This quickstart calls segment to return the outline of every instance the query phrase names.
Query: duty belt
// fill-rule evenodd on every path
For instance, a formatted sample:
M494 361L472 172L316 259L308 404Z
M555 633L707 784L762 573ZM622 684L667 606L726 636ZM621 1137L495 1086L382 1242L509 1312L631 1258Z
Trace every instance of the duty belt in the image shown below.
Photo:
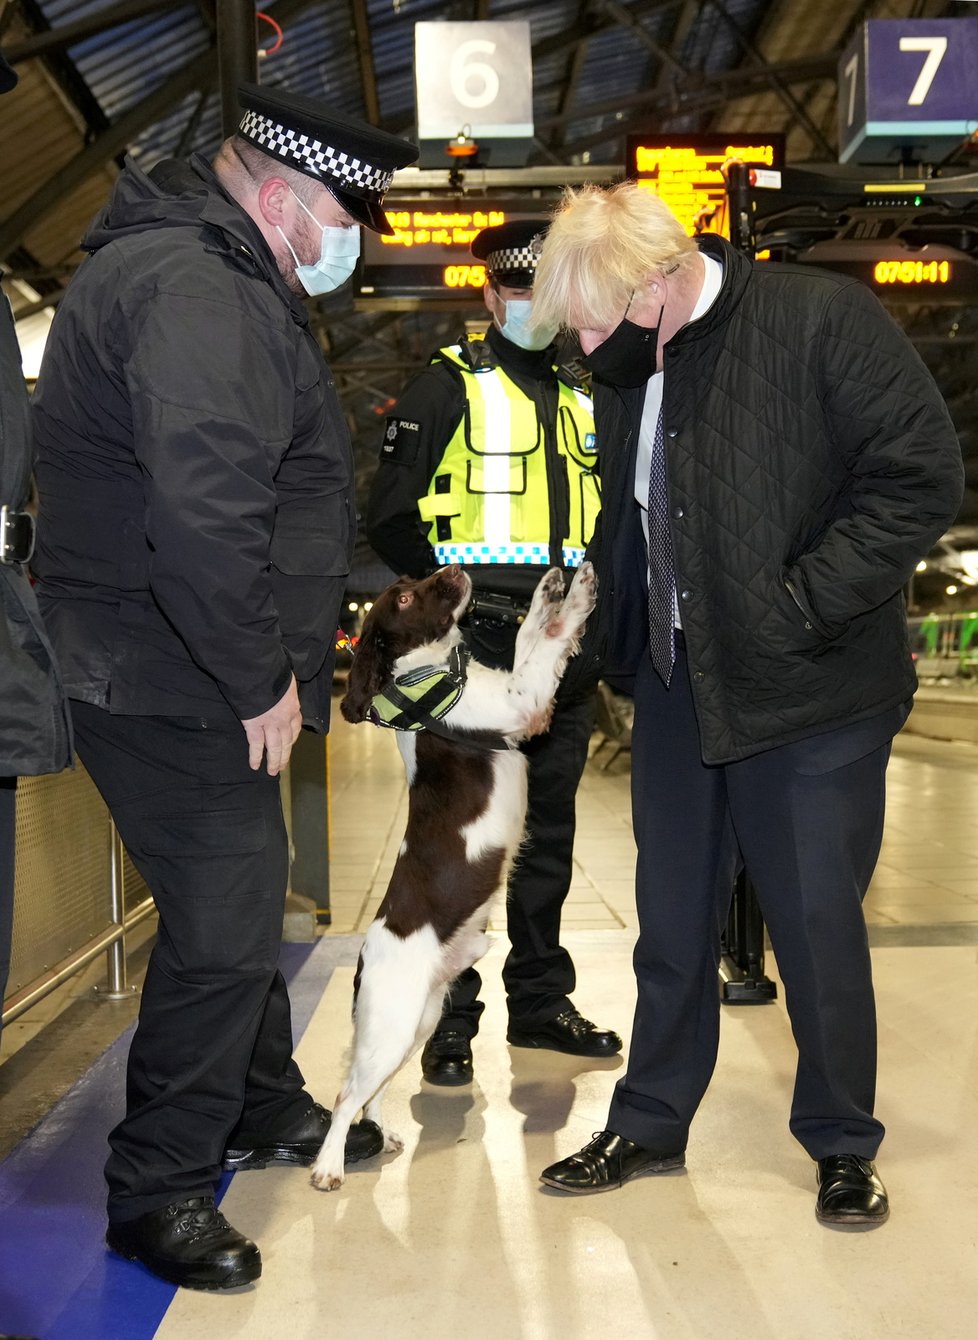
M35 525L33 516L29 512L15 510L4 504L0 509L0 563L11 565L28 563L33 553L35 537Z
M465 617L475 622L482 620L519 625L523 623L529 611L529 601L521 600L505 595L475 590L470 600Z

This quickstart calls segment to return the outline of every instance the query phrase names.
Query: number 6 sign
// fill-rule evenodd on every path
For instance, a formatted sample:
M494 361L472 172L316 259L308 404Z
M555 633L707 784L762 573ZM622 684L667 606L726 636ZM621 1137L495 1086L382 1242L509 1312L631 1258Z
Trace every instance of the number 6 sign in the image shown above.
M864 24L840 59L838 74L839 158L841 162L894 163L902 161L937 162L978 127L978 18L870 20Z
M445 145L463 130L480 145L479 166L517 166L526 163L533 134L530 29L527 21L475 21L471 22L418 22L415 26L415 79L418 134L422 149L421 166L446 166Z

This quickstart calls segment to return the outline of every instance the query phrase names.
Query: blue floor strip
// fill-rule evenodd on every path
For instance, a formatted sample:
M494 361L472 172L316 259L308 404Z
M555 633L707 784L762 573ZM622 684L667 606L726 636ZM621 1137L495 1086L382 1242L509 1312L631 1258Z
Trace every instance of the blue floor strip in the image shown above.
M139 1266L123 1261L106 1250L103 1167L107 1153L106 1137L123 1113L126 1057L133 1031L130 1027L0 1165L0 1333L49 1340L152 1340L176 1291ZM356 963L360 936L330 936L311 944L283 944L280 965L290 987L295 1041L302 1036L336 966ZM225 1175L217 1195L222 1197L233 1175Z

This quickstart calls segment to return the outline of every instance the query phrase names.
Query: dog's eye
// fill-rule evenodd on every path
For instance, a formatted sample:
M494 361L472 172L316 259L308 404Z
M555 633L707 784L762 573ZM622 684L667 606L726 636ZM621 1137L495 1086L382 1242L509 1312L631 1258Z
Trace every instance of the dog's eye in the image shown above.
M413 593L409 592L404 592L398 595L398 605L404 607L411 604L413 600Z

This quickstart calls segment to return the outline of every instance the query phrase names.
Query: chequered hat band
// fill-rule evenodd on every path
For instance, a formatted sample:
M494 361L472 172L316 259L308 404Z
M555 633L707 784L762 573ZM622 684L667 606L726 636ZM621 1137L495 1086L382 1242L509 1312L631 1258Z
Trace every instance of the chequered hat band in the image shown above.
M486 262L489 269L495 272L505 272L515 270L527 270L536 271L539 257L531 248L531 244L521 247L506 248L487 253Z
M247 111L237 132L266 152L279 157L299 169L321 176L337 179L338 183L355 193L368 199L374 197L378 204L392 183L394 172L375 167L341 150L332 147L306 134L291 130L255 111Z

